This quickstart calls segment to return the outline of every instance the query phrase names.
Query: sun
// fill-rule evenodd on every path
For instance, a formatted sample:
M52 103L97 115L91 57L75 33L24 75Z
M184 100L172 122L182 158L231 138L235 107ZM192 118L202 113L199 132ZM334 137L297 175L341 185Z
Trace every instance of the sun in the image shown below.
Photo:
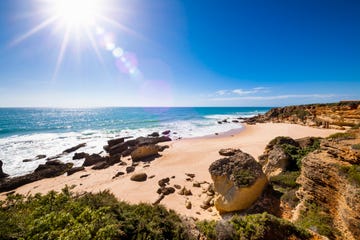
M84 27L89 26L95 24L96 20L101 14L102 5L100 0L50 0L51 6L51 14L68 27Z

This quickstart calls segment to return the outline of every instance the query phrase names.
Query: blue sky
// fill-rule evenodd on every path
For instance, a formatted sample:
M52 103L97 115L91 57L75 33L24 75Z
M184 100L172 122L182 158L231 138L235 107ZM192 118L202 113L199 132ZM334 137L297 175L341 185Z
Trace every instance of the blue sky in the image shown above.
M98 17L93 25L85 25L93 40L92 44L83 25L70 30L65 49L63 42L67 30L58 19L33 34L25 34L53 16L47 10L48 0L1 0L0 7L0 107L28 107L32 106L53 107L143 106L270 106L337 101L345 99L360 99L360 1L332 0L273 0L226 0L222 1L208 0L103 0L102 13L109 21ZM59 57L62 47L66 50Z

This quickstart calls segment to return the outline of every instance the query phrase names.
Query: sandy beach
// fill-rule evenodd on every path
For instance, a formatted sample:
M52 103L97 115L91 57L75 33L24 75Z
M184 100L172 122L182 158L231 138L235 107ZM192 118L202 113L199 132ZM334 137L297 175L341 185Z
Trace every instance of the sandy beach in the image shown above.
M321 129L292 124L274 123L263 123L265 124L248 125L240 132L233 135L229 134L221 135L217 137L213 137L189 139L184 139L163 143L170 146L161 154L163 155L153 161L146 167L147 163L140 163L136 168L135 173L143 172L150 176L154 175L154 177L144 182L136 182L129 180L133 173L126 174L116 178L112 179L115 174L120 171L125 171L126 166L115 165L103 170L93 170L89 168L84 171L78 172L70 176L61 176L54 178L41 180L21 187L16 189L16 193L26 194L45 193L51 190L59 191L66 185L70 186L75 185L74 191L79 192L96 192L108 189L119 199L132 203L137 203L142 202L153 203L158 197L157 190L159 186L157 184L160 179L170 177L170 186L177 184L192 190L192 196L185 196L175 193L167 196L160 202L165 206L178 212L183 215L195 217L199 219L208 219L219 218L215 210L211 211L201 209L200 206L206 197L206 194L202 194L202 188L197 188L192 186L194 180L200 182L204 181L211 182L211 178L208 169L210 164L214 161L220 158L218 151L223 148L238 148L252 155L255 159L263 153L265 147L271 139L277 136L289 136L293 138L298 138L310 136L326 137L331 134L340 131L331 129ZM186 209L185 202L187 198L192 202L192 209ZM184 173L191 173L196 175L192 181L186 180L188 177ZM131 164L130 158L123 158L124 162ZM5 198L5 193L1 193L0 199ZM89 174L89 176L81 178L84 174Z

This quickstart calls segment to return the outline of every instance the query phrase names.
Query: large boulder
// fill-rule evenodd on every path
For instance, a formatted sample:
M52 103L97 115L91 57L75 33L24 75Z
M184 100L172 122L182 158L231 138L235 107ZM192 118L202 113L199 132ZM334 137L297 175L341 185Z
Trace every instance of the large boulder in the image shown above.
M3 163L0 159L0 179L8 177L9 175L3 172L2 168L3 164Z
M153 144L149 144L151 145L145 145L137 147L134 151L131 152L131 157L133 161L139 161L144 159L150 157L158 155L158 150L159 150L157 146Z
M92 154L88 156L87 155L83 164L83 166L89 166L94 165L100 162L106 161L109 158L107 157L102 157L101 155L97 154Z
M284 150L287 148L300 148L300 144L292 138L288 137L284 137L280 136L272 140L266 147L263 155L259 156L259 162L262 166L264 172L267 176L269 178L273 176L276 176L285 171L289 168L291 168L290 164L296 165L296 163L291 162L291 156Z
M263 173L261 165L250 155L239 150L235 155L220 159L211 164L209 170L212 179L214 183L214 189L216 193L215 204L216 209L221 213L242 210L249 208L257 199L261 195L263 190L267 183L267 179L264 173Z
M36 181L40 180L44 178L49 178L59 176L63 174L72 168L73 164L71 163L63 163L58 160L51 160L53 161L49 161L44 164L40 164L36 170L32 173L17 177L11 178L7 178L2 181L0 181L0 192L9 191L13 190L23 185Z
M147 174L145 173L137 173L133 175L132 175L130 179L130 180L140 182L146 181L147 179Z

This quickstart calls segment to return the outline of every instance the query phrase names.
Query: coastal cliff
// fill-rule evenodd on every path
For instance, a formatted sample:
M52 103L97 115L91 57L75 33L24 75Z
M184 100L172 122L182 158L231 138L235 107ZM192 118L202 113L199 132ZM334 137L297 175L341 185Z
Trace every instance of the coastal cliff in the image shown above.
M277 122L299 124L309 126L326 128L343 129L350 127L356 126L360 124L360 101L342 101L338 103L320 104L315 104L291 106L273 108L264 114L253 117L245 120L245 122L252 124L258 122Z

